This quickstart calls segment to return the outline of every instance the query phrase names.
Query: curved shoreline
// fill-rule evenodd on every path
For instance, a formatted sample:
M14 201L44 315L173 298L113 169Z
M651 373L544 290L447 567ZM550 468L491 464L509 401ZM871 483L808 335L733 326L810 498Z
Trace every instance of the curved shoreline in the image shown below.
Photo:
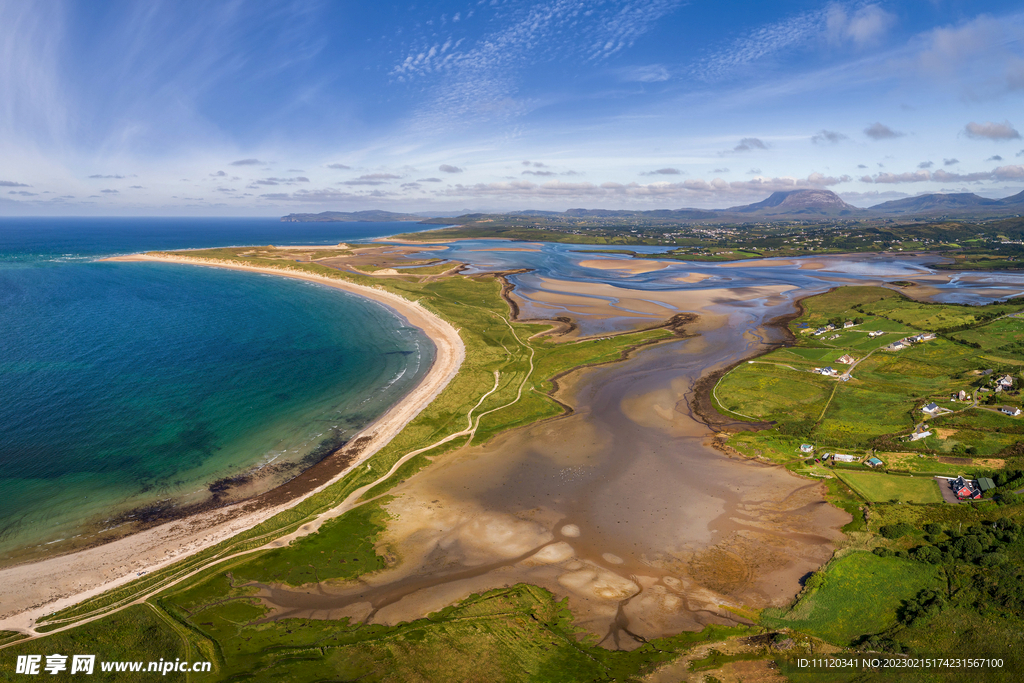
M419 304L387 291L341 280L283 268L264 268L206 259L138 254L103 259L121 262L159 262L216 267L275 275L319 283L376 301L392 309L410 324L422 330L436 346L435 359L419 384L398 402L350 440L349 445L323 462L345 458L326 480L312 476L305 477L305 488L283 502L271 496L260 506L258 497L147 529L104 544L67 554L0 569L4 611L0 616L0 630L26 630L40 618L127 583L142 573L160 569L261 523L335 483L380 450L440 394L458 372L465 358L465 348L457 328ZM287 484L267 492L281 491Z

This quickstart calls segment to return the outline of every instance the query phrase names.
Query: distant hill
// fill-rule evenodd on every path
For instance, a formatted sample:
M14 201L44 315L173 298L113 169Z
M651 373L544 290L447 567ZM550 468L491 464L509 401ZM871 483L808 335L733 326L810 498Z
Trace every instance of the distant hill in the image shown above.
M425 217L418 215L377 210L366 210L368 211L346 212L327 211L315 214L302 213L296 214L290 214L281 218L281 222L389 222L422 221Z
M926 213L946 213L966 209L975 209L985 207L1001 207L1005 200L996 200L984 198L972 193L924 194L923 195L890 201L870 207L871 211L884 213L888 215L896 215Z
M1000 203L1007 206L1013 206L1024 207L1024 191L1019 193L999 200Z
M563 212L536 210L525 210L499 214L468 212L452 217L450 212L431 215L427 213L411 214L377 210L350 212L329 211L315 214L290 214L280 219L285 222L414 222L442 225L464 225L480 223L526 226L547 223L554 225L597 225L628 224L637 221L653 225L664 225L676 222L699 221L722 223L747 223L764 219L777 220L815 220L820 218L877 219L888 217L906 218L911 216L994 217L1024 213L1024 191L1002 199L988 199L972 193L934 193L885 202L865 209L852 206L844 201L834 192L824 189L797 189L775 192L760 202L717 210L689 208L652 210L647 211L573 208Z
M863 213L863 210L846 203L836 194L830 190L814 189L799 189L797 190L775 192L763 201L752 204L727 208L723 213L751 214L761 216L850 216Z

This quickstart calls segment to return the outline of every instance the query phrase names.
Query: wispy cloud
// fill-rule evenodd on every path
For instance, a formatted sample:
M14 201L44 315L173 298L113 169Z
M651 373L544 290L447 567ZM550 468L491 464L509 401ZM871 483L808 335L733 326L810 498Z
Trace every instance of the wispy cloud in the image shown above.
M927 170L899 173L879 173L874 176L864 176L859 179L861 182L877 184L901 184L933 181L938 182L960 182L975 183L995 180L1000 181L1019 180L1024 178L1024 165L1006 165L987 171L967 173L952 173L941 169L931 172Z
M445 164L441 164L438 169L440 171L446 173L463 173L464 169L453 165Z
M896 16L886 11L876 4L871 4L854 8L845 7L835 2L827 8L826 27L830 41L834 43L851 42L860 48L877 42L896 22Z
M18 182L6 180L0 180L0 187L30 187L30 185Z
M255 158L246 158L230 162L230 165L235 166L244 166L265 165L265 162L259 160Z
M362 185L380 185L388 183L395 180L402 179L403 176L387 173L374 173L372 174L365 174L355 179L344 181L341 184L353 186Z
M838 132L821 129L816 134L811 137L812 143L821 145L830 143L835 144L843 140L849 139L846 135Z
M420 125L448 128L458 120L466 117L487 119L506 118L524 113L530 106L518 93L521 72L533 64L555 58L580 64L604 60L631 47L663 17L682 4L681 0L647 0L643 2L613 0L597 3L580 0L550 0L530 6L498 8L492 20L495 29L475 39L467 34L439 37L434 31L414 41L405 51L404 57L391 68L391 76L400 82L434 79L433 100L420 115ZM642 77L664 80L662 72L648 71ZM575 35L575 40L564 40L564 34Z
M892 64L893 69L919 79L924 78L948 88L954 89L970 99L989 99L1024 90L1024 60L1019 52L1024 38L1024 12L1008 16L999 17L983 14L955 25L936 28L922 34L913 41L910 55L895 59Z
M468 199L498 197L519 200L530 199L543 200L557 198L574 201L597 200L612 200L697 201L724 199L733 200L760 197L767 193L782 190L831 187L852 180L849 176L832 177L813 172L806 178L755 178L750 180L729 182L719 179L708 181L700 179L645 184L608 182L599 184L556 181L539 184L526 181L513 181L467 185L457 184L437 192L436 195Z
M679 175L683 173L680 169L672 167L666 167L647 172L643 172L639 175L649 176L652 175Z
M743 138L733 149L734 152L744 152L754 150L764 150L768 149L768 145L758 138L749 137L751 138Z

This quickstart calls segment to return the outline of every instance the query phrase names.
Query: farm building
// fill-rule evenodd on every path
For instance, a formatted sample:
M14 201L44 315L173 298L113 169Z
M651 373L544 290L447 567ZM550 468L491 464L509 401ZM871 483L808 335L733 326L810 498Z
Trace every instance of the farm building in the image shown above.
M809 453L813 451L814 449L813 445L809 444L802 444L800 447L800 451L804 453Z
M854 358L848 354L846 354L836 360L836 362L849 365L855 362Z
M871 467L876 467L880 466L884 464L881 460L876 457L870 457L866 462L867 465Z
M977 484L982 493L994 489L995 485L994 481L990 478L983 478L985 477L977 479Z
M910 441L917 441L921 439L927 438L927 437L932 435L932 433L929 429L929 431L924 431L912 434L910 437Z
M871 338L883 335L885 333L884 332L880 330L876 330L876 331L871 332L867 335Z
M931 402L922 408L922 412L932 416L937 415L940 411L939 407L935 402Z
M970 499L979 499L982 495L982 490L974 481L966 479L961 476L949 481L950 485L956 496L961 500Z
M857 456L845 454L837 453L833 453L831 457L833 461L844 462L856 462L860 459Z

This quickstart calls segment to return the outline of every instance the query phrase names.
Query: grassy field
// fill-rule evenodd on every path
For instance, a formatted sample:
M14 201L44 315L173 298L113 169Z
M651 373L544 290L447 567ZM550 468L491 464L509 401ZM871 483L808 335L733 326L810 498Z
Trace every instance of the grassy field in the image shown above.
M859 449L905 450L940 455L991 457L1016 443L1019 431L1013 419L991 411L972 410L969 403L950 403L949 397L962 389L972 395L984 386L994 390L992 379L1006 373L1013 374L1024 361L1024 349L1017 337L1024 339L1024 320L1000 317L1021 310L1022 302L974 306L916 303L891 289L872 287L843 287L802 301L806 312L790 324L797 340L793 347L778 349L735 368L719 382L714 395L723 409L753 419L777 422L776 432L813 442L820 449ZM926 439L909 443L902 441L925 416L919 408L932 401L962 414L933 419L933 423L944 428ZM950 339L939 338L896 352L882 348L900 337L967 325ZM844 353L858 361L847 382L813 373L814 368L829 365L842 372L851 367L837 362ZM801 331L848 320L860 322L853 328L813 337ZM1019 386L998 396L996 405L1020 405ZM1011 357L1012 365L998 362L995 353ZM868 339L867 332L879 330L887 334ZM987 345L972 346L974 339L985 339Z
M796 629L837 645L845 646L861 636L882 632L896 623L896 613L902 601L912 597L921 590L939 585L938 568L898 558L882 558L868 552L850 552L831 563L821 575L821 587L807 589L791 610L775 615L767 611L762 621L768 627Z
M150 661L184 659L192 661L214 661L216 654L211 643L172 619L160 608L150 605L136 605L99 621L84 625L69 632L64 632L20 644L0 652L0 681L28 681L25 675L16 674L14 665L17 655L42 655L44 664L46 655L61 654L70 657L77 654L97 654L94 672L84 680L105 681L141 681L154 680L154 673L100 672L100 661ZM76 680L65 672L65 678L44 673L40 676L52 680ZM167 680L185 680L181 674L172 675Z
M841 479L852 489L869 501L874 502L896 501L920 503L939 503L943 500L936 481L930 477L897 476L865 471L841 470L837 469L834 474Z

